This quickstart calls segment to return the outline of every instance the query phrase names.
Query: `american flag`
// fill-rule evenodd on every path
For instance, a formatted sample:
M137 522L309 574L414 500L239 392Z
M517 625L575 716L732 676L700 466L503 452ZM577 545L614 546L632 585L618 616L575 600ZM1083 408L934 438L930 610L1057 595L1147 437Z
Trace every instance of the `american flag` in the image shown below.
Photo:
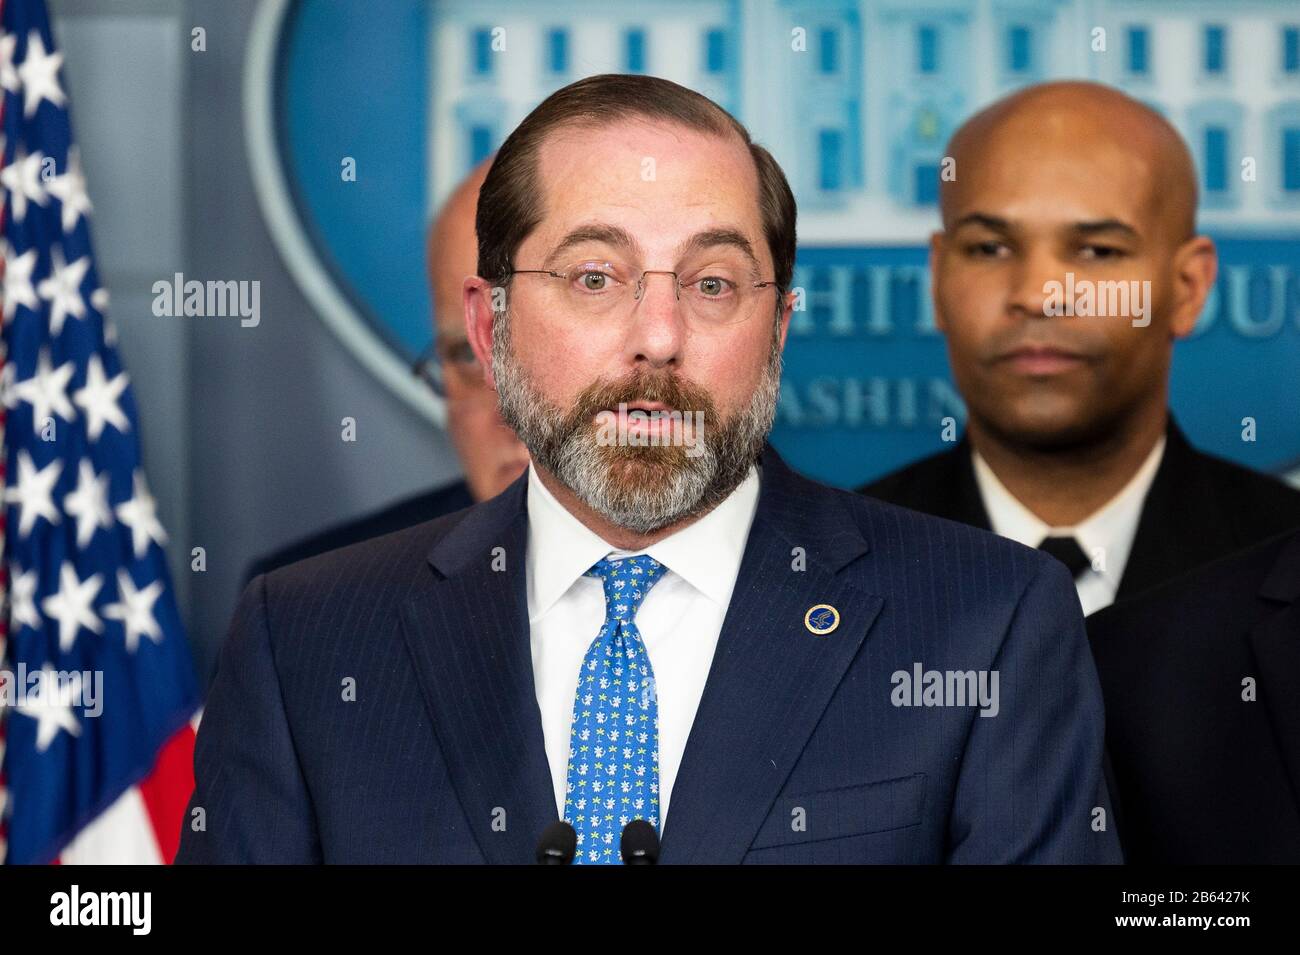
M0 347L4 483L3 545L7 635L1 631L0 746L0 857L9 863L170 862L177 848L185 805L193 789L192 750L199 691L161 545L167 540L141 468L137 411L92 257L87 193L77 150L72 141L67 98L44 0L0 0L0 127L3 137L0 173L0 250L3 254L3 343Z

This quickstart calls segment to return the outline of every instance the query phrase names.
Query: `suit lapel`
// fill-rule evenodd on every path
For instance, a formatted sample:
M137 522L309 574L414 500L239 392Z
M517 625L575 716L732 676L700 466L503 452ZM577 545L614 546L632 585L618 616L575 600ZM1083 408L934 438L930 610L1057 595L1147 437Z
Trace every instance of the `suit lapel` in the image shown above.
M882 598L854 588L838 571L868 549L853 519L828 489L793 475L769 446L763 457L763 482L759 503L708 677L671 796L661 851L661 862L738 863L760 827L884 602ZM818 604L830 604L840 612L840 625L828 635L816 636L805 627L806 611ZM794 570L797 547L807 554L806 570Z
M536 843L545 826L558 817L533 680L525 579L527 473L500 496L475 508L432 549L428 579L403 607L403 630L448 771L474 835L485 857L492 863L527 863L533 860Z
M972 456L973 452L967 438L964 434L962 439L950 453L951 476L953 500L952 514L940 515L985 530L992 530L992 525L983 501L975 475Z
M881 608L884 599L853 587L838 571L867 551L867 544L849 514L827 489L794 475L769 446L763 457L763 487L733 594L675 785L664 830L662 862L737 862L744 855ZM475 508L431 551L429 578L403 606L403 631L449 774L478 844L490 863L532 862L537 839L546 825L558 817L533 680L525 584L526 474L502 496ZM839 610L840 624L828 635L816 636L805 627L805 613L816 604L829 604ZM493 550L500 546L506 570L492 570ZM806 553L806 569L794 571L795 547ZM491 821L504 809L505 829L496 832Z
M1161 462L1143 504L1129 557L1116 596L1117 603L1233 550L1237 542L1231 526L1222 516L1223 507L1206 477L1200 456L1183 435L1171 416L1167 426L1166 445Z
M1257 624L1250 632L1250 642L1259 667L1259 698L1266 708L1278 746L1291 781L1293 795L1300 810L1300 535L1297 535L1279 557L1259 593L1266 600L1283 602L1283 606Z
M992 528L975 475L969 439L964 435L953 448L936 454L883 478L877 483L862 489L864 493L906 507L987 530Z

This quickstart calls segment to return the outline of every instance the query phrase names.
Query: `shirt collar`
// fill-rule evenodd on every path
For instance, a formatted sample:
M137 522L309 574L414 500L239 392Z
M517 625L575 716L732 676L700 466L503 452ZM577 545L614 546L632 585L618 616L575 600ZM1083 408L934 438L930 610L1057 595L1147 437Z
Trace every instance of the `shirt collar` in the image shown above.
M528 481L528 501L527 587L530 622L544 615L595 562L608 555L625 556L630 553L644 553L661 563L720 606L728 605L757 505L760 481L757 467L752 467L748 475L726 499L697 521L643 550L628 552L615 548L577 519L547 490L530 462Z
M1046 535L1074 536L1084 552L1090 556L1100 550L1105 557L1101 575L1116 583L1122 576L1133 543L1143 504L1159 466L1167 439L1162 435L1138 469L1123 488L1103 506L1077 525L1053 527L1040 520L1009 491L978 452L971 450L976 481L994 532L1031 547L1037 547Z

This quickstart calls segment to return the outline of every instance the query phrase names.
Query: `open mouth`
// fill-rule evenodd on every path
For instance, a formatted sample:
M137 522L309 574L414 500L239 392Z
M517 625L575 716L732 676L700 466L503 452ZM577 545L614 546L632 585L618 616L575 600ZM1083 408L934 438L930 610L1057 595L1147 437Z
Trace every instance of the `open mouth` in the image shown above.
M674 433L674 427L680 427L681 414L675 414L671 406L662 402L646 400L634 400L620 403L602 410L597 416L597 424L614 425L620 433L648 437L668 438Z
M668 433L673 425L669 415L670 407L660 402L639 401L623 404L613 412L619 415L621 424L630 432L643 432L647 434Z
M619 407L608 409L614 413L623 413L635 411L643 412L647 415L653 415L657 412L664 413L671 410L669 406L661 402L636 400L638 401L622 403Z

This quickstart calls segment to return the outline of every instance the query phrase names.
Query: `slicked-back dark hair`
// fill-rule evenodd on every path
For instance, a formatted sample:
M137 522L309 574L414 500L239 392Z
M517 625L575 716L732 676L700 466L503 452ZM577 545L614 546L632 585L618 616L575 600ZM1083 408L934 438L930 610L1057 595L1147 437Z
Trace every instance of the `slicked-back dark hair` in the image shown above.
M504 141L480 190L476 214L479 275L496 284L505 284L519 246L541 221L544 201L538 182L538 149L547 135L557 130L633 118L669 121L696 131L723 137L737 135L748 148L756 167L759 189L760 219L774 265L774 277L782 294L791 287L796 245L796 202L782 169L766 149L754 143L745 127L721 107L703 95L663 78L630 74L602 74L581 79L552 93L529 114Z

